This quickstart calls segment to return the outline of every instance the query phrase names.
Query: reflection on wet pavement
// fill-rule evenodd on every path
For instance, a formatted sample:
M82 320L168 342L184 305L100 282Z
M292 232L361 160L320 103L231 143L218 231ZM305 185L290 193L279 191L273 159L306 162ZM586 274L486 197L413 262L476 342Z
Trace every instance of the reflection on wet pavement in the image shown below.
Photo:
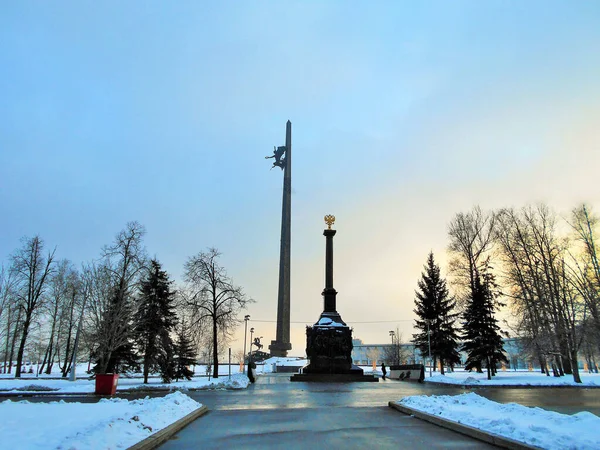
M289 382L289 373L259 376L257 383L244 390L223 392L215 391L195 391L187 394L214 410L267 409L290 408L353 407L364 407L385 406L390 401L398 400L406 396L419 395L456 395L468 392L474 392L491 400L503 403L515 402L527 406L536 406L555 411L570 414L582 411L588 411L600 416L600 389L570 388L479 388L468 389L444 385L432 385L388 380L377 383L317 383Z

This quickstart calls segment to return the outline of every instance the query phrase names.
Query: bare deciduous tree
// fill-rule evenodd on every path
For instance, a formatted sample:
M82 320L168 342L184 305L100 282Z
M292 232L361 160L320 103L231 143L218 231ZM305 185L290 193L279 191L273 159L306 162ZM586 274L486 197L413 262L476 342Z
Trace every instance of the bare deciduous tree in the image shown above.
M573 278L577 289L584 300L589 311L591 317L589 321L590 341L595 341L596 347L600 352L600 263L598 259L598 251L596 246L597 234L597 227L600 220L584 203L573 210L570 224L575 232L577 241L582 245L584 251L576 252L573 256Z
M25 347L30 328L35 315L43 304L43 295L48 286L48 282L53 270L54 250L45 256L43 254L44 243L38 235L31 238L22 238L22 247L11 256L12 263L11 269L15 274L17 284L17 295L19 307L22 312L22 321L20 329L20 342L17 355L17 365L14 377L20 377Z
M15 277L13 272L2 266L0 268L0 342L3 342L3 347L4 351L2 373L9 373L12 368L12 355L17 336L18 322L16 325L18 314L18 307L15 289ZM14 329L14 334L10 331Z
M201 252L189 258L185 265L185 280L188 284L189 304L192 311L193 325L202 329L206 323L211 328L210 343L212 350L212 359L213 377L218 379L218 365L219 345L222 340L226 341L238 323L237 316L242 309L252 300L247 298L241 287L234 285L233 281L227 274L225 268L219 265L218 260L221 255L217 249L211 248L206 252Z
M104 248L101 262L85 271L91 295L90 300L90 308L93 327L94 352L97 365L95 369L97 373L116 372L123 368L123 362L134 364L132 350L133 326L132 322L135 298L135 292L139 283L140 277L146 263L146 254L142 240L145 233L144 227L137 222L129 222L125 229L118 233L113 244Z
M404 344L403 340L403 336L398 327L396 327L395 331L391 333L392 341L392 345L384 347L384 352L383 359L390 365L396 365L403 364L408 358L409 352Z
M585 313L581 299L573 283L572 270L566 262L569 242L558 234L556 214L543 204L536 207L525 207L518 212L510 209L502 210L498 215L498 230L497 237L503 261L504 280L512 305L520 324L520 331L526 342L530 344L544 371L549 374L547 365L549 362L556 377L571 372L576 382L580 382L577 363L577 354L582 342L582 334L580 329Z
M39 369L40 373L44 371L48 374L50 374L61 345L59 334L63 325L66 304L69 299L69 281L74 271L72 264L69 260L64 259L57 262L54 273L50 280L46 304L44 309L46 318L50 327L48 339L42 363Z
M458 298L459 304L464 307L464 297L471 296L475 289L475 281L484 262L489 258L494 242L494 231L497 218L493 212L483 212L479 206L475 206L471 212L465 213L458 213L450 223L448 229L450 241L448 248L450 253L449 272L454 278L453 283L458 291L464 294Z

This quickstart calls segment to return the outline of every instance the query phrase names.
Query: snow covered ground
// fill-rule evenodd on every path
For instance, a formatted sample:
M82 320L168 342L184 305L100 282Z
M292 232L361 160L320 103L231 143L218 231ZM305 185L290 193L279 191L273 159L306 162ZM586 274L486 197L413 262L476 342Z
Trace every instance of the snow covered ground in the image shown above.
M147 384L142 383L142 374L132 374L120 375L116 391L156 389L184 390L189 389L245 389L249 383L247 376L242 373L239 364L229 366L224 364L219 366L219 378L215 379L207 375L212 373L206 365L195 366L195 375L191 381L180 381L166 384L161 381L160 377L152 376ZM20 379L14 379L14 374L0 374L0 393L36 393L45 392L58 394L93 393L95 389L95 382L86 372L88 364L79 364L77 370L77 379L74 383L64 379L58 379L61 373L55 372L49 375L43 373L38 376L25 371ZM283 366L288 365L301 367L308 363L306 359L293 357L287 358L273 357L257 365L256 371L258 375L265 373L273 373L276 365ZM228 377L231 369L231 379Z
M304 358L294 357L271 357L262 362L260 365L257 365L257 373L270 373L274 372L276 366L283 366L296 367L300 368L308 364L308 360Z
M434 372L432 377L429 377L429 372L425 372L425 382L472 386L559 386L600 387L600 374L580 372L582 383L575 383L571 374L561 377L547 376L539 372L519 371L498 371L497 375L488 380L486 373L481 374L474 372L467 372L460 370L442 375Z
M67 403L63 402L35 403L7 400L0 403L0 432L2 448L26 449L30 450L45 449L109 449L126 448L144 439L197 409L202 405L180 392L174 392L164 397L129 401L121 399L103 399L96 403Z
M430 371L426 370L425 377L425 382L472 386L563 386L586 387L600 387L600 374L583 371L579 372L583 383L574 383L572 375L566 375L562 377L547 376L537 371L515 370L498 371L492 380L487 380L487 373L467 372L458 368L455 372L448 372L444 375L439 375L439 372L433 372L433 377L428 376ZM264 365L258 365L257 373L270 373L274 371L274 365L301 367L308 364L308 360L303 358L280 358L274 357L264 361ZM374 370L371 364L367 366L360 366L366 374L383 375L379 365Z
M572 415L566 415L537 408L527 407L512 403L502 404L488 400L474 393L469 393L455 396L416 396L406 397L396 403L427 413L538 447L558 450L567 449L590 450L600 448L600 418L588 411Z
M15 402L8 400L0 403L0 434L3 448L26 448L30 449L53 448L126 448L184 416L201 405L180 392L174 392L162 398L130 401L119 399L102 400L98 403L87 404L58 402L44 403ZM399 403L441 417L536 446L549 449L600 449L600 418L586 411L572 416L512 404L500 404L471 393L455 396L416 396L403 398ZM426 374L425 382L432 382L465 385L539 386L544 385L589 387L600 386L600 374L581 373L583 384L575 384L570 376L557 378L544 376L538 372L518 371L501 371L489 382L485 375L458 370L443 376ZM153 377L146 386L139 375L119 377L118 390L143 389L242 389L248 387L248 377L240 372L240 365L230 366L222 365L219 379L207 378L207 366L197 366L193 380L163 384L159 377ZM88 377L83 367L78 369L79 379L75 382L24 373L27 378L15 380L8 375L0 375L0 392L18 393L48 391L53 394L94 392L95 382ZM301 358L272 358L257 366L258 374L272 372L277 365L302 366L308 362ZM379 368L365 367L365 372L381 375Z
M159 389L181 390L192 389L245 389L249 383L248 377L243 374L237 373L231 375L230 379L228 375L222 375L217 379L205 377L182 381L165 384L158 378L150 378L148 384L144 384L142 378L131 378L119 377L117 391L132 390ZM41 377L37 379L0 379L0 393L36 393L45 392L58 394L81 393L86 394L95 392L95 380L91 380L87 378L79 378L74 382L62 379L50 379Z
M44 373L37 375L37 369L35 365L25 367L25 369L22 373L22 378L60 378L61 374L57 365L55 364L50 375ZM194 376L208 376L209 372L212 377L212 370L208 370L209 366L201 364L192 367L194 370ZM88 363L78 363L76 372L77 378L85 378L90 376L87 372L89 366ZM219 368L219 375L229 375L229 366L224 363L220 363ZM234 374L242 372L241 371L239 364L231 364L231 373ZM0 379L7 378L13 378L15 370L13 366L11 374L6 374L0 373ZM134 377L141 377L142 373L132 373L125 376L136 378ZM29 373L29 367L33 368L33 373Z

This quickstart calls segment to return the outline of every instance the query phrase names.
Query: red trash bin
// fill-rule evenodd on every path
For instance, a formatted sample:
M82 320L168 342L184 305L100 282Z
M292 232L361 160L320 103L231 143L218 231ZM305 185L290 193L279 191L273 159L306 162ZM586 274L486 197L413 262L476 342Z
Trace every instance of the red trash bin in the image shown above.
M96 377L95 394L100 395L115 395L116 391L119 374L110 374L97 374Z

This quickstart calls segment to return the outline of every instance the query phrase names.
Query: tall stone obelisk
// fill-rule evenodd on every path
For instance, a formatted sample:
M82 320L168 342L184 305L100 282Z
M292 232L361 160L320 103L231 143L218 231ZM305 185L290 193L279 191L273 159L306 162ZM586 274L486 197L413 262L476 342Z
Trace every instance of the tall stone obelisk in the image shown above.
M290 273L291 251L291 155L292 146L291 139L291 123L288 119L286 126L286 139L285 146L275 148L274 155L268 158L275 158L273 165L281 168L284 172L282 210L280 253L278 297L276 339L271 341L269 348L271 356L285 357L292 347L290 341Z

